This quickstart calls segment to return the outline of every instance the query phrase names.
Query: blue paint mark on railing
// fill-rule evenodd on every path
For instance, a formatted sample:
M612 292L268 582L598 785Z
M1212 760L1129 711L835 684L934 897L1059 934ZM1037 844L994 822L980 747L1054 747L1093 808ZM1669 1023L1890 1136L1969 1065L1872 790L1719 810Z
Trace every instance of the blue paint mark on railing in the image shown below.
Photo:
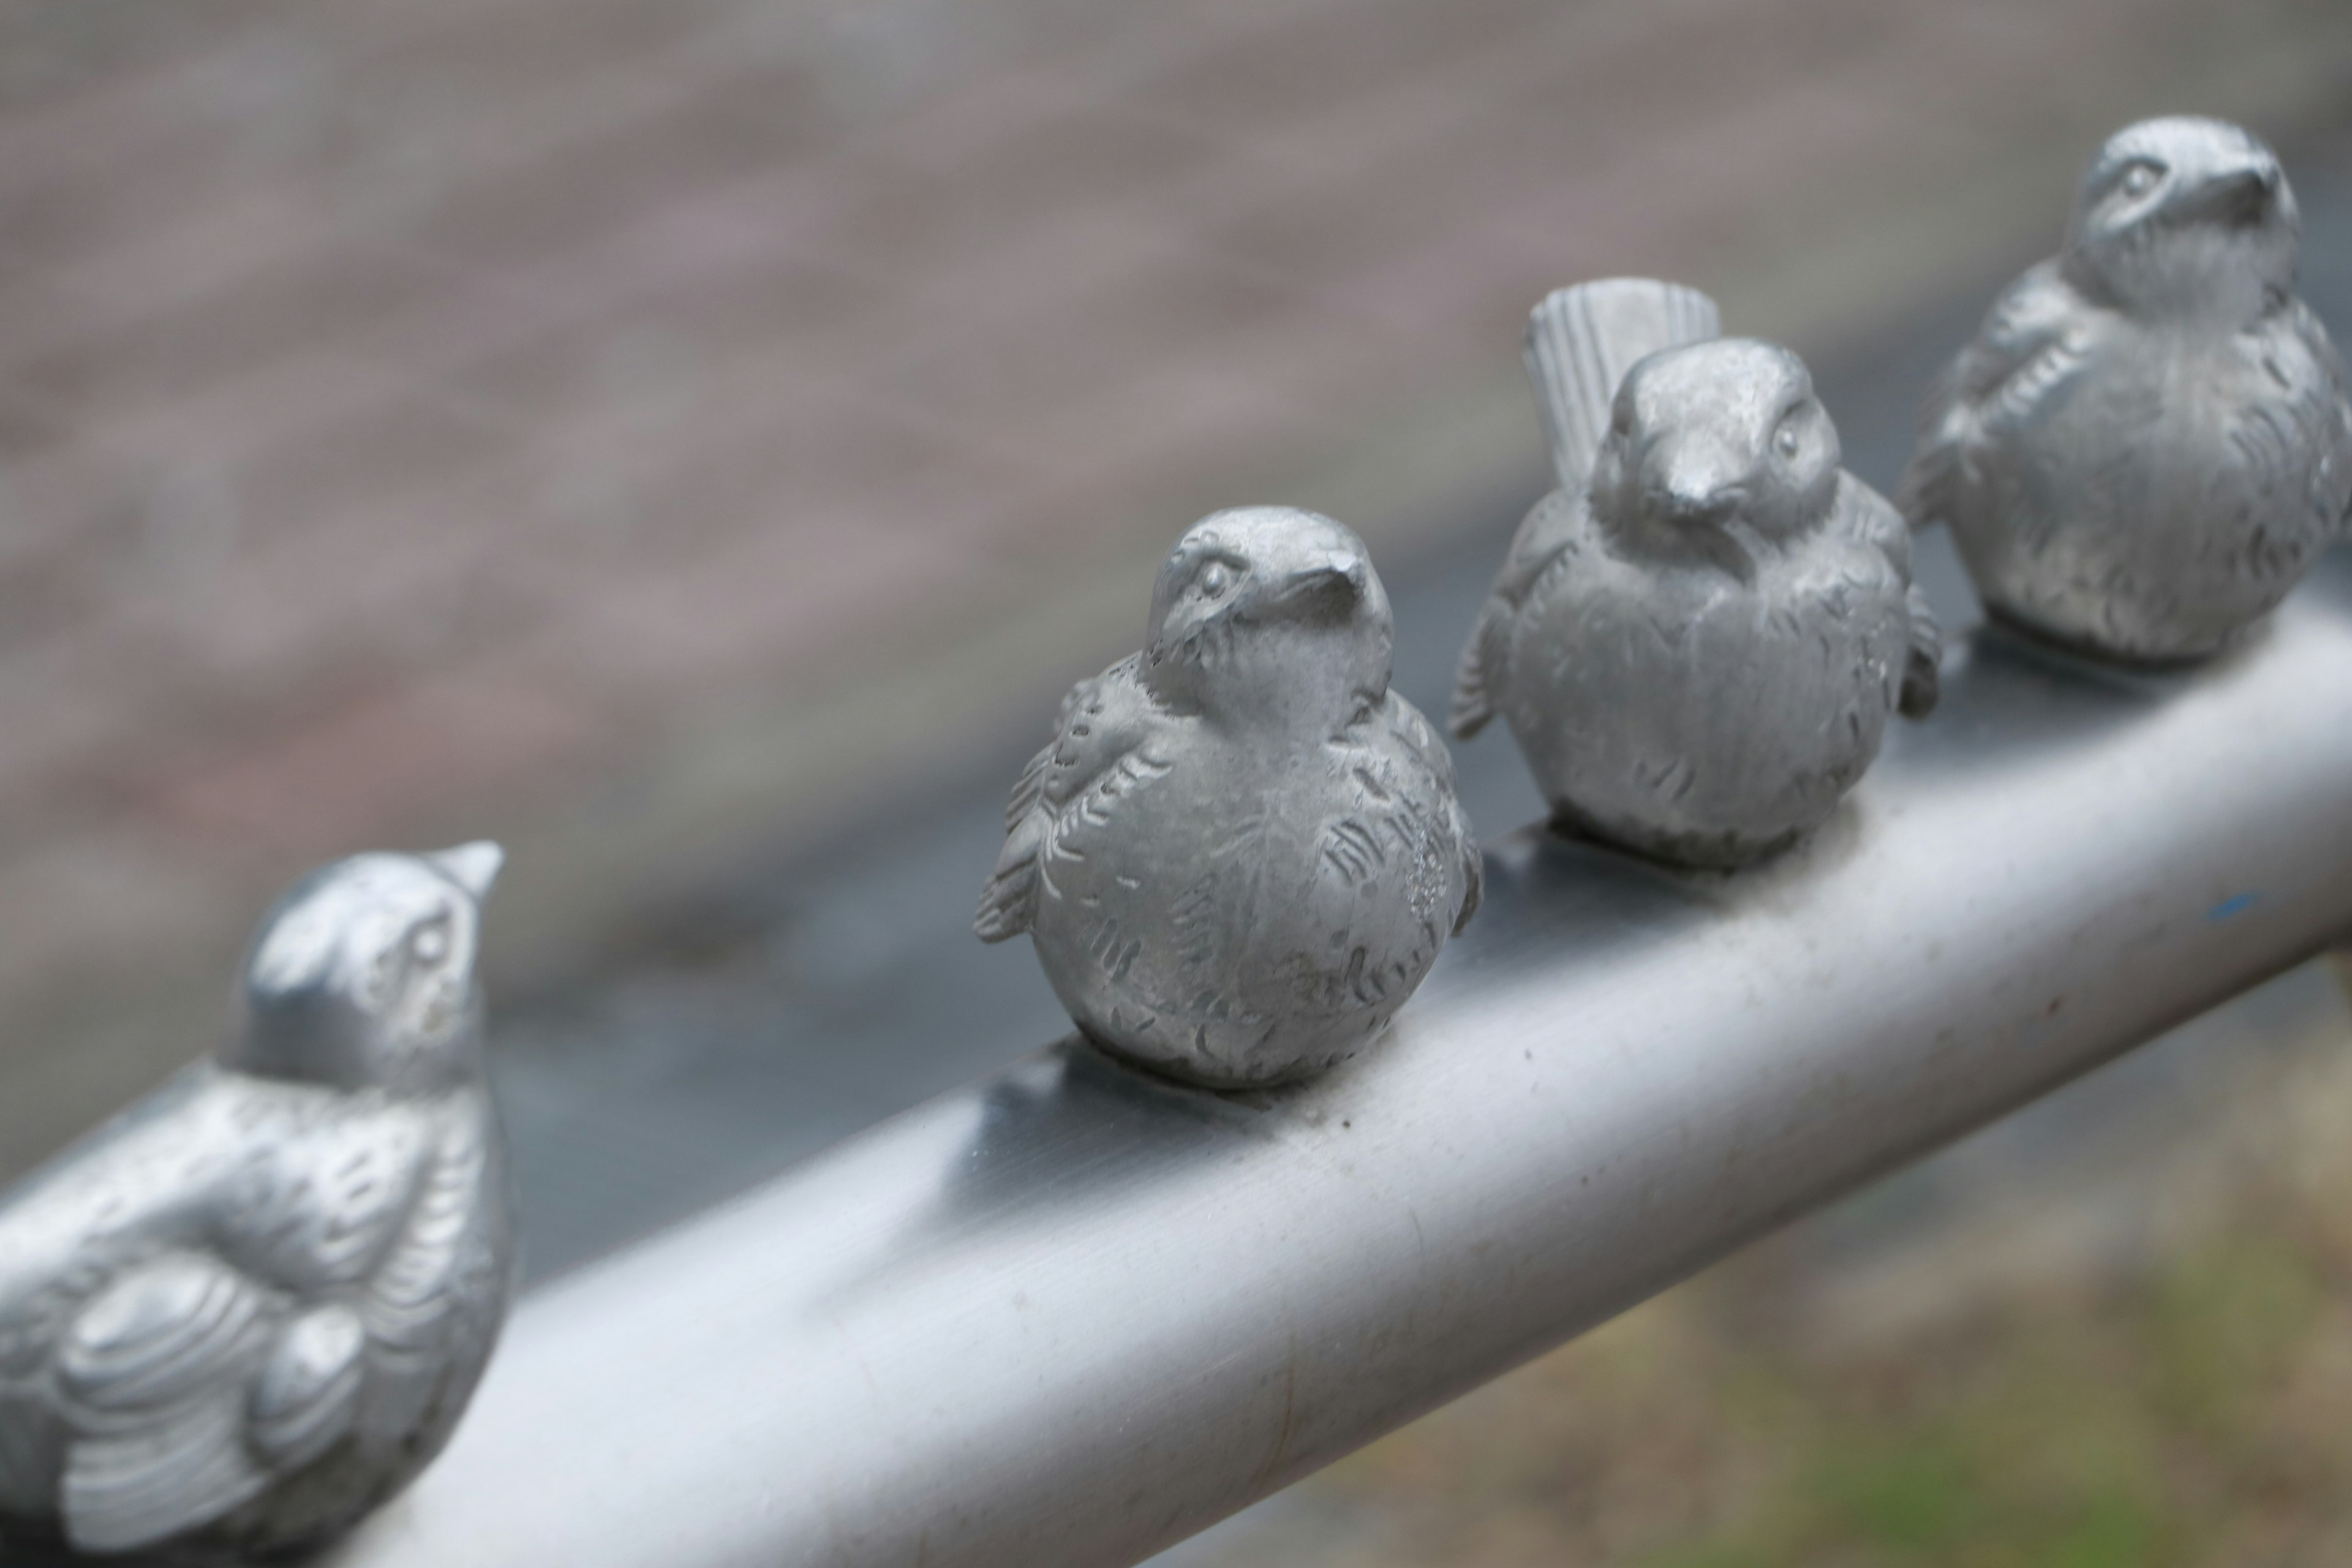
M2226 921L2242 912L2258 901L2259 895L2252 892L2233 896L2212 907L2208 913L2209 920L2217 922Z

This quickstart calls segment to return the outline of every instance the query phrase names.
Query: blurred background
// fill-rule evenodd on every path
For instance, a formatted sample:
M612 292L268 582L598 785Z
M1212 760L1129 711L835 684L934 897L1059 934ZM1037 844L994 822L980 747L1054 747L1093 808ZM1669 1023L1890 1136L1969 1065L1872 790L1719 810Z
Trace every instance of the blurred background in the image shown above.
M1891 485L1921 390L2008 275L2053 247L2077 173L2105 132L2145 113L2194 110L2243 121L2283 150L2306 209L2305 290L2341 340L2352 332L2352 9L2338 0L2014 0L1975 5L1801 0L0 0L0 1180L16 1175L219 1037L242 941L270 897L312 862L358 848L498 837L512 854L491 927L497 1065L520 1163L532 1272L557 1273L1062 1031L1024 944L982 950L965 929L1010 781L1069 682L1136 645L1157 560L1195 516L1243 500L1311 505L1366 534L1399 605L1399 688L1440 710L1457 643L1545 465L1517 353L1526 310L1551 286L1613 270L1670 275L1714 291L1732 326L1805 353L1863 477ZM1171 1554L1206 1564L2110 1565L2352 1563L2352 1011L2326 967L2305 969L1913 1173L1761 1247ZM1489 837L1538 814L1507 740L1462 750L1465 798ZM1948 616L1966 622L1967 592L1935 539L1925 567Z

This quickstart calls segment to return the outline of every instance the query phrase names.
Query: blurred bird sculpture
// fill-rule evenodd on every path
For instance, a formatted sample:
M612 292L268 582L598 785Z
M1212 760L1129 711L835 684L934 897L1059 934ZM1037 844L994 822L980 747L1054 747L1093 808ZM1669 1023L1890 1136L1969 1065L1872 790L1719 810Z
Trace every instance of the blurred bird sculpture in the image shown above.
M481 1374L507 1311L513 1266L509 1194L484 1062L474 975L480 905L501 862L498 847L480 842L435 855L367 854L324 867L296 887L265 921L248 960L242 1037L34 1175L0 1205L0 1534L12 1541L58 1540L84 1553L170 1548L225 1562L299 1549L336 1534L404 1486L443 1447Z
M2352 497L2352 425L2339 359L2318 321L2293 291L2301 237L2296 204L2274 154L2244 130L2211 120L2170 117L2135 124L2109 140L2084 178L2060 256L2029 269L2006 292L1930 396L1916 452L1897 497L1913 523L1948 522L1991 611L2049 637L2128 660L2165 662L2207 655L2260 619L2282 599L2341 525Z
M1262 1085L1303 1077L1349 1056L1383 1026L1477 906L1480 855L1454 797L1450 758L1419 711L1388 689L1392 633L1389 603L1361 541L1336 521L1300 510L1261 508L1215 513L1186 532L1157 578L1147 647L1070 692L1054 742L1027 765L1011 797L1006 846L983 893L975 929L989 942L1030 931L1048 978L1085 1034L1113 1053L1213 1088Z
M1889 713L1925 714L1937 700L1939 637L1910 573L1909 533L1893 506L1840 468L1839 438L1797 355L1766 342L1719 338L1715 303L1694 290L1651 279L1602 279L1556 292L1534 310L1526 350L1560 483L1525 520L1462 657L1451 726L1466 739L1500 713L1508 723L1560 823L1672 863L1730 867L1777 850L1824 819L1875 756Z

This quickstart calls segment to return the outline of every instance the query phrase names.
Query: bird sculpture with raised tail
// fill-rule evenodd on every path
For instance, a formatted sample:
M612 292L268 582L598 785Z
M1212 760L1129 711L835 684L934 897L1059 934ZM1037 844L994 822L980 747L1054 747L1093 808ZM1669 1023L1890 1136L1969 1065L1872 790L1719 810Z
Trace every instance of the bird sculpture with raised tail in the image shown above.
M1026 767L1011 797L1006 844L982 896L975 930L990 942L1030 932L1047 976L1085 1035L1113 1053L1192 1082L1220 1088L1256 1087L1305 1077L1352 1054L1383 1027L1477 907L1481 856L1454 796L1450 757L1420 712L1388 688L1392 632L1389 602L1360 539L1338 522L1301 510L1257 507L1213 514L1184 534L1156 581L1147 647L1069 693L1055 740Z
M1525 520L1461 658L1451 726L1466 739L1500 714L1513 731L1560 825L1675 864L1724 868L1770 854L1823 821L1875 756L1889 715L1927 713L1937 695L1939 632L1910 574L1910 535L1893 506L1841 468L1838 436L1797 355L1764 342L1719 338L1717 306L1700 292L1658 280L1619 278L1556 291L1534 310L1526 349L1559 483Z
M2243 129L2213 120L2180 117L2144 121L2116 134L2096 156L2079 189L2061 254L2029 269L2011 286L1932 393L1898 500L1915 524L1947 522L1992 614L2059 642L2133 662L2172 662L2214 653L2275 607L2344 523L2352 497L2352 421L2340 360L2321 323L2294 292L2301 229L2294 196L2273 152Z
M509 1182L482 1051L480 1003L474 978L481 906L501 861L497 846L482 842L432 855L366 854L326 866L298 885L265 920L247 963L245 1024L215 1060L194 1067L0 1198L0 1541L55 1541L85 1554L173 1550L174 1560L236 1562L308 1548L338 1534L415 1477L447 1440L488 1362L509 1303L515 1262Z

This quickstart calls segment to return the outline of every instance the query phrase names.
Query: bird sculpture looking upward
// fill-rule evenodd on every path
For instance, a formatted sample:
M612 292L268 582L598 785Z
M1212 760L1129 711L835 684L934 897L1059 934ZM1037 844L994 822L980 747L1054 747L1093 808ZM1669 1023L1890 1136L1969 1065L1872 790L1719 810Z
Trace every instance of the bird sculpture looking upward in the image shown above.
M294 888L264 921L246 968L246 1026L214 1062L198 1065L34 1174L0 1203L0 1537L55 1541L90 1554L175 1548L205 1562L300 1550L337 1534L405 1485L440 1450L466 1406L504 1321L513 1276L510 1197L480 1042L481 1007L474 979L480 907L501 862L496 845L478 843L433 855L366 854L323 867Z
M1147 647L1070 692L1055 739L1025 769L1012 795L1005 847L983 893L975 930L990 942L1030 931L1047 976L1086 1036L1114 1053L1195 1083L1223 1088L1272 1084L1312 1073L1352 1053L1386 1024L1475 910L1481 884L1480 855L1454 795L1450 757L1417 710L1389 689L1391 624L1387 596L1357 535L1324 516L1281 507L1218 512L1188 531L1158 575Z
M1466 739L1499 714L1507 720L1560 824L1676 864L1728 868L1777 850L1824 819L1874 757L1889 714L1924 715L1937 700L1939 636L1923 596L1910 580L1909 532L1892 506L1841 468L1838 437L1801 359L1769 342L1717 337L1717 307L1702 294L1671 284L1627 278L1556 291L1533 312L1527 350L1560 483L1526 519L1462 657L1451 725Z
M2352 502L2352 422L2340 361L2322 325L2294 291L2301 237L2296 203L2275 155L2251 133L2215 120L2168 117L2131 125L2105 143L2081 184L2060 256L2032 268L2011 286L1932 392L1898 501L1914 523L1947 522L1991 612L2047 637L2127 661L2172 662L2214 653L2274 608L2339 529Z

